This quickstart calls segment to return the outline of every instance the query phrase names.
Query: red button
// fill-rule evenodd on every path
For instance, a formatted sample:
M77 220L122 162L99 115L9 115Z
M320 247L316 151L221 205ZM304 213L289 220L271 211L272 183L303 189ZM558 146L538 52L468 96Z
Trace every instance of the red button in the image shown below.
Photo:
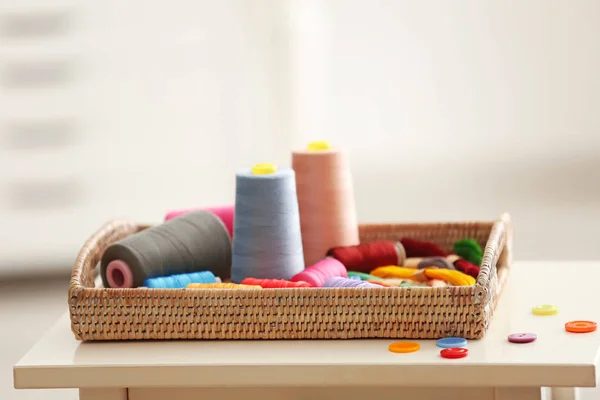
M451 359L455 359L462 358L466 357L468 353L468 349L464 348L448 348L440 351L440 353L441 357Z

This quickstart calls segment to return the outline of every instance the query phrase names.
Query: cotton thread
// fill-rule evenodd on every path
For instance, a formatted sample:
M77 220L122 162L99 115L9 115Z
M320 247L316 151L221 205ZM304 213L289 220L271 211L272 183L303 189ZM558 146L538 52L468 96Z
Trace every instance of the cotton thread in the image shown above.
M276 288L308 288L312 287L309 283L301 281L291 282L293 281L274 279L264 279L250 278L246 278L240 283L247 285L253 285L260 286L265 289Z
M173 275L165 277L159 277L146 279L143 286L150 288L184 288L191 283L217 283L216 278L212 272L208 271L202 271L194 273Z
M231 283L191 283L187 285L187 289L262 289L262 287L253 285L247 285Z
M352 177L348 155L344 150L332 148L327 141L311 142L306 151L292 151L292 167L296 174L296 182L302 234L304 257L306 265L313 265L323 258L329 249L335 247L355 245L359 244L358 226L355 203Z
M383 279L367 273L354 271L348 271L348 277L352 278L356 277L362 280L379 280Z
M291 278L292 282L304 281L315 287L322 287L326 280L332 277L349 277L345 267L341 262L334 258L328 257L305 269Z
M226 227L230 237L234 236L233 235L234 215L234 205L229 205L225 206L205 207L199 207L186 209L174 210L167 213L165 217L165 221L187 214L191 212L202 210L208 211L214 214L219 217Z
M360 281L352 279L337 277L332 277L327 280L322 287L333 288L381 288L382 286L368 282L364 281Z
M400 241L404 247L407 257L444 257L454 265L456 269L473 277L476 279L480 271L480 267L458 256L446 254L437 244L430 242L423 242L407 238L404 238Z
M212 213L205 211L195 211L131 235L108 246L101 259L101 275L104 287L121 288L140 287L146 279L202 271L210 271L215 275L227 279L231 271L231 244L229 235L222 221Z
M402 266L409 268L421 269L434 266L435 267L456 270L455 266L451 263L444 257L430 257L420 258L414 257L412 258L407 258Z
M416 270L411 268L392 266L384 266L371 271L371 274L383 278L401 278L425 281L427 279L436 279L443 280L457 286L471 286L475 284L475 278L455 270L439 269L435 268L431 269ZM422 278L418 276L422 274Z
M238 283L249 277L271 279L289 279L304 269L304 262L296 186L294 170L287 168L278 169L274 164L257 164L251 169L243 169L236 174L236 189L232 265L232 281Z
M483 251L482 249L476 240L469 238L460 240L453 244L453 249L454 253L455 253L464 259L478 266L480 266L482 262L483 255Z
M374 241L359 244L355 246L339 247L333 248L328 251L328 255L338 260L349 270L367 273L371 270L380 266L389 265L402 265L404 252L402 245L398 242L386 241Z

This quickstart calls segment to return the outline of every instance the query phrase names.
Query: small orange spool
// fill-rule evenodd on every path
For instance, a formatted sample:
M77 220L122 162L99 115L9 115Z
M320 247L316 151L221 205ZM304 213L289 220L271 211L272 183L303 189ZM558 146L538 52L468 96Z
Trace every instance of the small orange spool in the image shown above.
M570 321L565 324L565 331L573 333L588 333L593 332L597 330L597 323L592 321L584 321L578 320L576 321Z

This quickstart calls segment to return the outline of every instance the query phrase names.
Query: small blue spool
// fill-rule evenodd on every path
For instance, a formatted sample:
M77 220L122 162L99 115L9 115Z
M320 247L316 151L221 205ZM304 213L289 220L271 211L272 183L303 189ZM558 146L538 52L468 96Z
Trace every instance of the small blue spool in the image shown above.
M467 345L467 340L463 338L457 337L448 337L446 338L438 339L436 342L436 346L442 348L459 348L466 347Z
M150 278L144 282L144 286L151 288L185 288L190 283L213 283L217 282L216 278L211 271L202 271L198 272L185 274L180 274L162 277Z

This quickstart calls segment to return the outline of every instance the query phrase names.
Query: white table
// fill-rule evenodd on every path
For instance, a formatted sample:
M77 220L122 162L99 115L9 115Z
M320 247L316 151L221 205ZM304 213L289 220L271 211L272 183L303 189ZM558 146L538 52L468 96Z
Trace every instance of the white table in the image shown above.
M311 400L406 399L519 400L540 399L545 390L555 399L575 399L577 394L575 387L596 387L600 333L576 334L564 332L564 322L578 319L600 321L599 293L600 262L518 262L514 267L487 335L483 340L468 342L469 357L457 360L441 359L434 341L421 341L421 351L409 354L395 354L388 351L388 345L395 340L311 341L188 341L79 343L71 334L67 313L14 367L15 388L80 388L80 398L84 400L162 400L207 398L213 400L242 398L248 400ZM529 344L511 344L506 336L516 332L532 332L538 335L537 341ZM558 315L542 317L531 315L532 306L547 303L560 307Z

